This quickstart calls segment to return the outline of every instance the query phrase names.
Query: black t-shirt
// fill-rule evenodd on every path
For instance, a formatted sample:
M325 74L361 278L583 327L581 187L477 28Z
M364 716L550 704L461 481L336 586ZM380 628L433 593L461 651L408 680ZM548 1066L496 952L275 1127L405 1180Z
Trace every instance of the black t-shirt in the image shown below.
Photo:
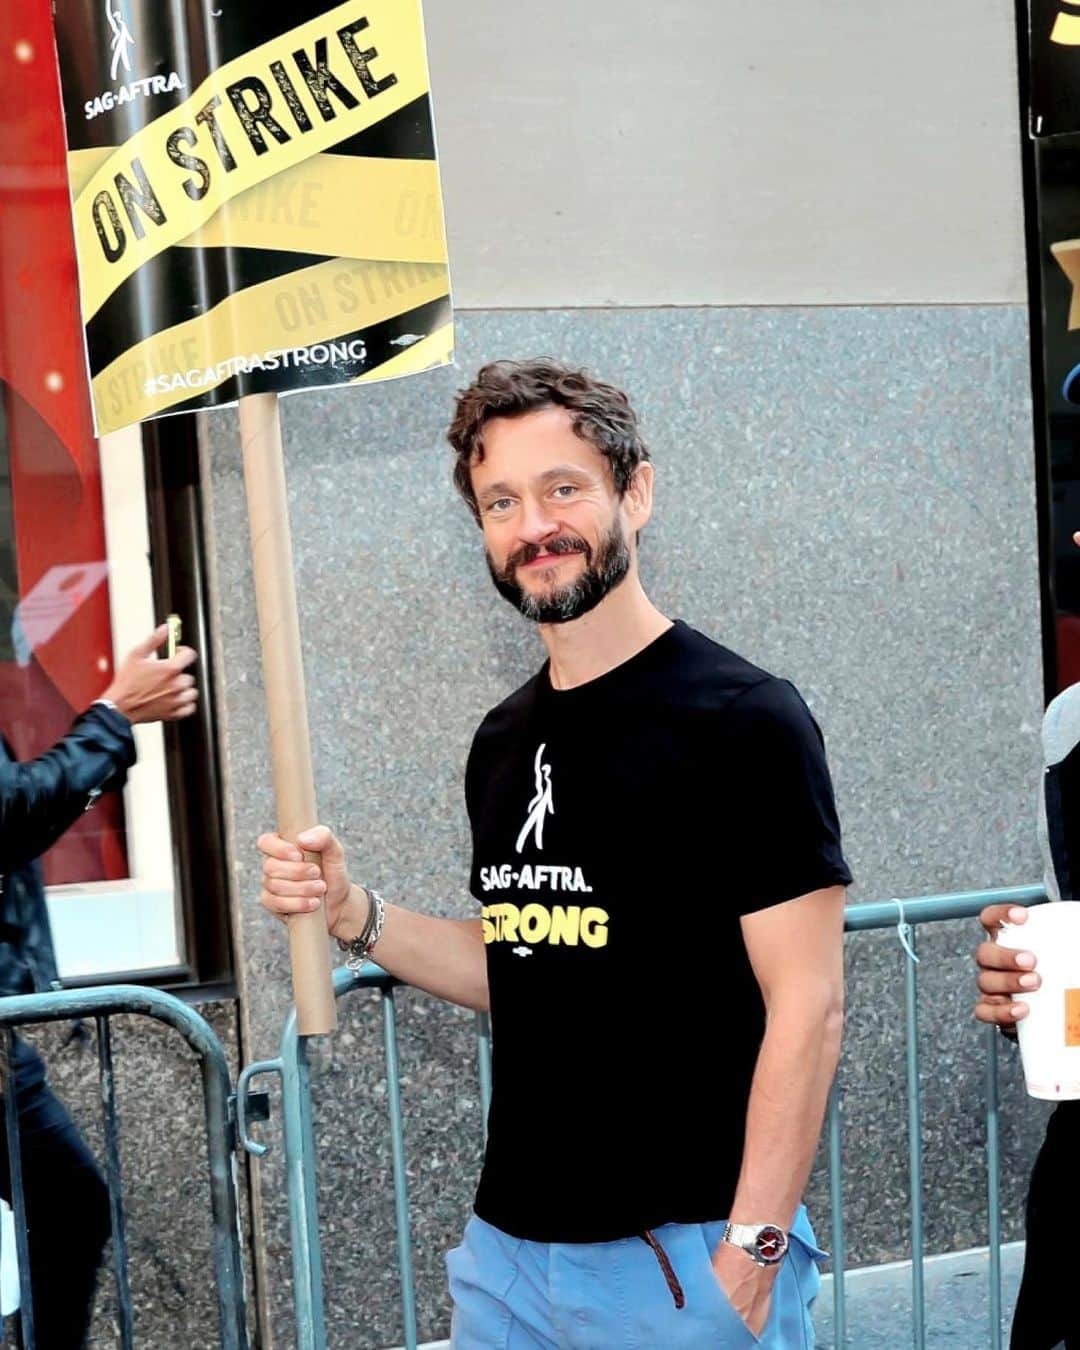
M473 837L472 893L482 903L491 1003L494 1075L486 1157L475 1206L480 1217L516 1237L549 1242L611 1241L671 1222L706 1222L727 1217L740 1168L748 1093L764 1027L764 1007L743 943L739 916L849 880L820 730L797 692L679 621L632 659L588 683L562 692L552 688L547 667L486 717L475 737L465 780Z

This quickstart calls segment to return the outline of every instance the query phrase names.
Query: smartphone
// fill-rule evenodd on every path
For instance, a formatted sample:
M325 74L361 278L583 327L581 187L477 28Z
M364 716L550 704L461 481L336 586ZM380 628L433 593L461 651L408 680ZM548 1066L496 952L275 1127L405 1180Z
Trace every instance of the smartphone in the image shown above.
M175 656L181 637L181 618L176 614L169 614L166 621L168 626L167 647L167 656L170 660Z

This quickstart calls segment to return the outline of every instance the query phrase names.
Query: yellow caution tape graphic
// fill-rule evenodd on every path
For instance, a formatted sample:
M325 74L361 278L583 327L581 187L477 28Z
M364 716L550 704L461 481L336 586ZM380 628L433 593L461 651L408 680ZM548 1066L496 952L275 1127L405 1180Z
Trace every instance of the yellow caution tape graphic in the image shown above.
M1061 45L1075 46L1080 45L1080 13L1071 12L1064 10L1057 15L1050 39L1054 43ZM1063 0L1076 9L1076 0Z
M182 247L239 247L403 261L446 262L446 249L438 165L434 160L382 159L325 153L314 156L227 201L208 222L177 243ZM82 150L69 155L68 174L75 193L112 150Z
M446 262L446 254L438 170L435 161L362 158L322 153L254 187L225 204L206 225L179 242L183 246L236 246L401 261Z
M453 322L444 325L428 336L422 338L397 355L382 363L378 367L359 376L353 383L364 383L385 380L418 373L436 366L449 364L453 358L454 348L454 335Z
M99 435L156 415L213 389L236 376L258 372L325 367L329 383L334 362L363 360L362 339L336 340L448 295L449 279L445 264L335 258L250 287L227 297L205 313L143 340L114 360L91 380ZM375 369L380 372L403 358L420 359L412 346ZM264 334L265 343L253 351L250 333ZM417 370L438 363L432 354ZM449 342L442 343L443 360L449 360Z
M94 166L91 151L78 152L73 158L74 213L83 319L88 322L112 292L150 259L208 225L226 203L374 125L428 92L429 85L420 6L400 0L351 0L219 67L181 104L148 125ZM328 199L322 210L326 216L338 209L339 234L362 209L354 201ZM388 206L392 227L403 196L399 192L397 206ZM372 228L386 233L386 215ZM217 230L228 228L224 216Z

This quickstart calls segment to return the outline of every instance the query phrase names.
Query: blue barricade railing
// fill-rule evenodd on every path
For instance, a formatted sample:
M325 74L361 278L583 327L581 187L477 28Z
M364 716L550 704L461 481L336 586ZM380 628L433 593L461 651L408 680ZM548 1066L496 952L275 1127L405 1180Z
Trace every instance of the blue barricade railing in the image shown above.
M189 1006L165 992L139 986L112 986L83 991L65 991L0 999L0 1074L3 1078L5 1118L20 1279L19 1316L23 1350L35 1350L34 1318L16 1094L8 1089L15 1026L73 1019L94 1019L97 1030L98 1068L105 1143L105 1172L108 1186L118 1327L122 1350L131 1350L135 1343L124 1216L121 1153L115 1098L110 1017L120 1014L140 1014L176 1029L198 1058L201 1072L213 1233L213 1257L221 1350L247 1350L243 1258L233 1169L239 1149L233 1110L230 1073L222 1045L209 1025Z
M1024 886L854 905L846 909L845 931L850 933L878 929L896 928L906 953L904 976L904 1006L910 1202L910 1253L912 1265L912 1343L915 1350L926 1350L922 1177L921 1093L919 1077L917 953L917 929L922 924L974 917L987 905L1008 903L1028 906L1046 902L1047 896L1042 886ZM984 1029L986 1049L985 1102L988 1219L990 1350L1002 1350L1001 1243L999 1183L1000 1143L998 1124L998 1033L991 1026ZM839 1078L830 1095L828 1118L829 1165L835 1345L840 1350L848 1345L844 1273L845 1267L840 1106L843 1086Z
M844 927L847 933L896 928L905 949L904 996L910 1195L910 1244L912 1263L912 1343L915 1350L926 1350L922 1184L921 1106L918 1035L917 930L923 924L975 917L985 905L999 903L1035 905L1048 899L1042 886L1024 886L849 905ZM294 1010L283 1029L278 1058L248 1065L238 1083L238 1102L245 1103L251 1082L260 1075L275 1074L281 1079L298 1350L325 1350L326 1340L315 1175L315 1144L312 1123L311 1080L305 1039L298 1035ZM395 980L373 965L355 976L343 967L335 972L334 984L337 997L360 989L379 990L381 997L401 1289L403 1337L407 1350L417 1350L417 1326L394 999ZM989 1274L990 1350L1001 1350L1001 1295L997 1032L985 1028L986 1052L985 1088ZM833 1281L834 1345L840 1350L848 1345L845 1291L845 1247L841 1113L842 1081L838 1081L831 1092L827 1121ZM490 1040L486 1015L477 1016L478 1069L485 1120L490 1096ZM241 1137L252 1153L265 1153L265 1146L251 1139L241 1115Z
M151 1017L176 1029L199 1058L203 1085L217 1300L222 1350L247 1350L242 1256L233 1172L238 1140L255 1155L266 1148L250 1137L251 1083L268 1072L281 1077L285 1152L299 1350L324 1350L327 1343L315 1179L316 1152L312 1122L311 1080L306 1041L298 1035L294 1012L283 1030L279 1057L246 1066L233 1096L225 1053L211 1028L189 1006L152 988L116 987L0 999L0 1073L7 1082L14 1026L91 1017L96 1027L120 1342L123 1350L134 1347L124 1216L121 1156L114 1089L110 1016L135 1013ZM905 949L904 998L910 1199L909 1239L912 1262L912 1345L918 1350L926 1346L918 1026L917 931L924 924L971 917L989 903L1037 904L1047 899L1041 887L1029 886L848 906L846 931L896 928ZM381 1002L402 1305L403 1341L410 1350L418 1344L395 997L396 980L372 965L356 976L341 968L334 975L337 996L360 989L378 990ZM985 1103L989 1273L990 1350L1001 1350L1001 1298L997 1034L986 1028ZM833 1267L833 1331L837 1348L848 1345L844 1271L845 1245L841 1113L842 1083L837 1082L830 1097L827 1126ZM24 1347L34 1350L33 1304L30 1296L26 1221L14 1094L5 1091L5 1112L20 1272L23 1284L20 1318ZM486 1015L477 1016L478 1073L484 1119L490 1098L490 1038Z

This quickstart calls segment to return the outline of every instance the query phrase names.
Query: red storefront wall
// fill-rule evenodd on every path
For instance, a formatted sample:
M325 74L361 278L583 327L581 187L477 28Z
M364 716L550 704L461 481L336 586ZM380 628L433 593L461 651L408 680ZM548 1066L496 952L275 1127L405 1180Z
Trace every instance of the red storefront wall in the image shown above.
M64 142L49 0L0 5L0 80L6 92L0 147L0 434L9 462L14 528L0 546L13 552L20 605L14 614L9 599L0 621L12 625L11 660L0 660L0 729L20 759L43 752L66 731L72 717L103 691L112 674L112 648L100 463L89 410L64 157ZM48 884L116 879L128 875L120 797L110 793L47 854L44 864Z

